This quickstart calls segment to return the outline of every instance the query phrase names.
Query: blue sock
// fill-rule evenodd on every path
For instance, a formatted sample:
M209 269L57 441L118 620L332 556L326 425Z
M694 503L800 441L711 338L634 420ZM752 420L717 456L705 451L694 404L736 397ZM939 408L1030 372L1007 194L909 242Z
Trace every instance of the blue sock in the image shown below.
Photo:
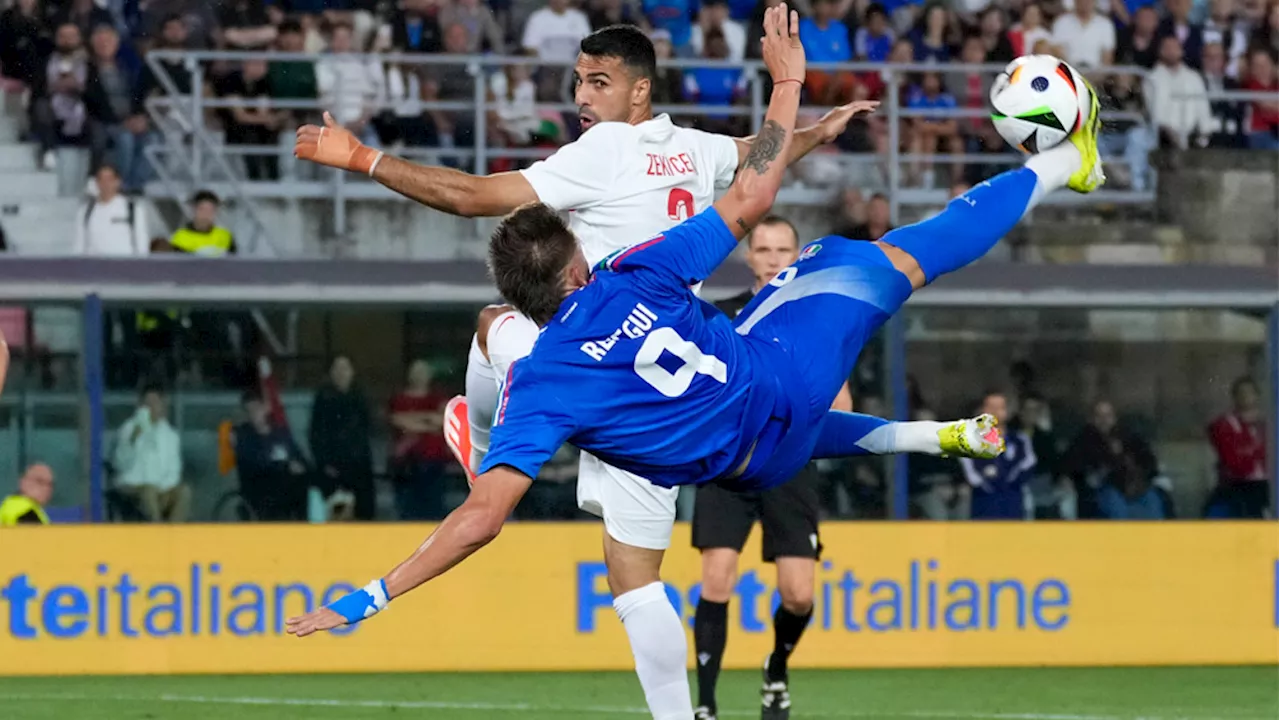
M917 261L929 283L939 276L959 269L981 258L1020 220L1032 201L1039 178L1031 169L1025 167L1003 173L974 187L963 195L952 200L943 212L921 222L891 231L881 240L906 252Z
M893 421L869 415L839 411L828 411L820 430L818 441L811 455L812 459L845 457L872 454L879 454L859 444L866 436L878 429L891 424Z

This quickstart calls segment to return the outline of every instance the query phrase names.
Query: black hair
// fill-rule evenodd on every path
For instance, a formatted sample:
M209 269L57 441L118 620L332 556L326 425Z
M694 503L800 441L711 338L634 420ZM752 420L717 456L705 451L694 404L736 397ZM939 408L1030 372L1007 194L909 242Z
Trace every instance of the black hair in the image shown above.
M216 205L221 206L221 199L213 192L207 189L196 192L192 199L192 204L194 205L203 202L211 202Z
M1236 379L1231 386L1231 393L1232 397L1236 396L1243 388L1248 387L1252 388L1256 394L1260 394L1260 390L1258 385L1252 378L1245 376Z
M301 34L304 30L300 21L295 18L285 18L280 24L278 28L278 34Z
M183 24L185 28L185 20L182 14L172 13L165 16L160 24L160 28L162 29L171 23L177 22Z
M108 161L100 163L94 170L93 176L97 176L102 170L107 169L111 170L117 177L121 176L119 168L114 164Z
M139 397L141 398L153 393L162 396L167 396L167 391L164 386L157 383L149 383L142 386L139 392Z
M490 238L488 263L490 272L501 295L518 310L541 325L549 321L555 314L564 298L563 285L564 270L574 258L578 242L560 215L546 204L535 202L519 207L500 222Z
M627 69L636 76L646 78L652 81L656 78L657 70L656 56L653 44L647 35L637 27L629 25L612 25L593 32L580 42L580 53L590 56L618 58Z
M250 388L243 391L241 395L241 404L247 404L251 402L262 401L264 400L262 393L258 389Z
M880 3L871 3L867 8L864 15L864 21L868 21L873 17L878 15L888 20L888 14L884 5Z
M801 246L798 231L794 224L784 217L780 215L770 214L763 219L757 224L757 228L768 225L779 226L784 226L790 231L795 242L797 249ZM752 247L754 236L754 231L748 240L748 248Z

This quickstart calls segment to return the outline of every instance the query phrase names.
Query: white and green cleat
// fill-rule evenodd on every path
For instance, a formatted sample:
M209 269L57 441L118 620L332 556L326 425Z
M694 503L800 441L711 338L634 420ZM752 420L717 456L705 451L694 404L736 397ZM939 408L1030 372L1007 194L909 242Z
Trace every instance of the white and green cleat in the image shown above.
M1096 92L1089 81L1080 76L1083 86L1083 90L1087 92L1088 114L1082 118L1079 127L1069 135L1069 139L1079 151L1081 156L1081 167L1070 176L1067 187L1076 192L1083 194L1091 193L1105 183L1105 178L1098 146L1101 125L1099 102Z

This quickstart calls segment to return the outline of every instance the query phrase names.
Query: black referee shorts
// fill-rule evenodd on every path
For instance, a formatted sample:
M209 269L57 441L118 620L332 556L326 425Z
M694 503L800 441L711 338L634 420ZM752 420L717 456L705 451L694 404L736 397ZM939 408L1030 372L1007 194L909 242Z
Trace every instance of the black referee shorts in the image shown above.
M817 473L811 463L786 484L760 492L735 492L713 483L697 486L692 526L692 546L698 549L729 548L741 552L756 520L760 520L763 531L762 557L765 562L774 562L777 557L800 557L818 559L822 548L818 534L819 502L817 487Z

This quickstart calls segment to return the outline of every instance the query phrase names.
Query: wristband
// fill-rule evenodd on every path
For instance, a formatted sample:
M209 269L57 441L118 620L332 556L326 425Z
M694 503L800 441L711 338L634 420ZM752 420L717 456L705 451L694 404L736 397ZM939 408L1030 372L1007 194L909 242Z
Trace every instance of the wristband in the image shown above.
M793 82L799 85L803 86L803 82L799 79L791 78L785 78L780 80L774 80L773 83L776 86L784 83Z
M344 618L348 624L353 624L373 616L386 607L389 601L384 579L379 579L371 582L363 588L350 593L326 606Z
M368 176L372 178L374 175L375 170L378 164L385 154L381 151L378 151L369 168L368 172Z

